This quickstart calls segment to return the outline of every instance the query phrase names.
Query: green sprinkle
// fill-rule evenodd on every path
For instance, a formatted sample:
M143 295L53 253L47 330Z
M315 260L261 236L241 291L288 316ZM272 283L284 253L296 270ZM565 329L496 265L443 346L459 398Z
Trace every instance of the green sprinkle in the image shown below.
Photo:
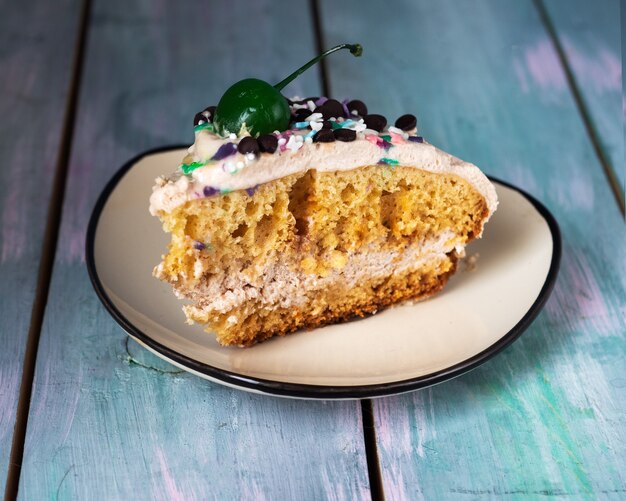
M181 164L181 166L180 167L185 174L188 174L197 168L205 165L209 162L193 162L189 164Z
M334 121L330 121L331 126L331 130L341 129L342 128L341 124L338 123Z
M384 157L380 159L379 163L383 163L385 164L394 166L399 164L399 161L394 159Z
M391 136L389 135L381 135L383 136L378 136L387 141L391 141Z
M198 132L202 130L209 129L207 130L214 131L213 124L209 122L205 122L205 123L197 125L194 128L194 132Z

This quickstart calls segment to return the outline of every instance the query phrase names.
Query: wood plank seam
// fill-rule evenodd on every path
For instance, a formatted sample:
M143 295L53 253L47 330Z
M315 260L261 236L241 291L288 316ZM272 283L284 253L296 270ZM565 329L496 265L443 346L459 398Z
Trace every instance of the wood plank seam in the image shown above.
M311 15L313 22L313 29L315 40L316 51L320 54L325 50L326 50L321 23L320 9L318 0L310 0L310 5ZM317 65L319 73L319 77L321 82L323 95L327 97L331 97L330 80L328 77L328 67L325 57Z
M540 19L546 30L554 47L563 70L569 87L574 99L588 136L592 144L595 153L599 161L602 166L609 185L619 208L623 216L626 216L625 205L625 201L614 168L602 147L599 139L597 130L582 96L566 54L564 50L553 23L542 0L532 0L539 14Z
M379 458L379 453L377 447L376 435L372 402L371 399L365 399L361 400L361 407L363 434L367 465L371 497L373 501L385 500L383 486L382 475ZM318 0L310 0L310 6L317 52L320 53L325 50L325 43L323 37L320 8ZM332 96L326 60L322 59L318 66L319 67L321 84L323 94L327 97ZM355 43L352 41L345 41L351 43Z
M364 440L371 496L373 501L384 501L385 498L382 477L381 467L377 448L376 429L374 419L373 407L371 399L361 399L362 424L364 435Z
M57 158L43 241L38 273L36 293L31 312L31 318L24 358L10 457L4 496L5 500L12 500L17 498L26 431L40 335L46 307L60 227L61 216L77 108L91 5L91 0L83 0L78 29L78 35L73 57L71 75L67 102L63 120L61 140Z

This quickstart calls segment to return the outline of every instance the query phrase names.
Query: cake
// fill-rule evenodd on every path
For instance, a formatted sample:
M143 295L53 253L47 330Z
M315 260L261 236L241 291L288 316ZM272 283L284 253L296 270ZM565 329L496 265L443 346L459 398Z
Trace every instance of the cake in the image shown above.
M436 148L416 133L416 117L407 113L388 126L385 116L370 113L363 101L355 100L339 101L322 97L285 100L289 115L286 126L271 132L253 124L255 116L245 115L236 134L226 129L229 119L219 117L225 95L217 106L205 109L194 118L195 141L174 174L157 178L150 200L150 212L161 220L164 230L172 236L168 251L154 270L154 276L171 284L177 297L187 300L183 308L188 321L200 324L223 345L250 346L265 339L373 313L406 300L422 300L440 291L454 272L468 242L482 235L484 225L498 205L494 187L478 168Z

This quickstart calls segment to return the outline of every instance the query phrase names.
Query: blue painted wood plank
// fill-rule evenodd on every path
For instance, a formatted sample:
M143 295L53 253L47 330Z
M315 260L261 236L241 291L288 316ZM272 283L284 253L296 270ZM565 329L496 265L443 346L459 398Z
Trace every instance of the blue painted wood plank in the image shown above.
M364 98L372 112L386 113L391 120L405 112L416 112L421 132L435 144L482 167L488 173L517 184L544 201L556 215L564 235L563 265L554 293L537 321L512 347L472 373L433 388L398 397L373 401L380 461L387 499L537 498L552 495L574 498L624 499L626 482L623 465L626 454L625 398L626 266L624 255L624 223L581 120L550 39L532 2L469 1L395 2L383 9L378 3L347 1L341 2L322 1L324 36L329 45L344 39L362 42L365 51L361 60L328 61L331 85L337 97ZM384 19L379 31L372 29L372 19Z
M620 185L622 197L626 188L626 165L624 157L624 140L623 129L621 39L619 0L605 0L601 2L587 2L583 0L545 0L546 9L562 45L575 79L600 140L600 145L609 159Z
M120 0L94 2L87 55L56 262L38 357L20 487L21 499L88 499L95 495L104 499L364 499L370 497L359 404L355 402L335 403L292 401L253 395L213 384L167 365L138 347L107 314L91 288L84 265L83 246L89 212L104 184L124 161L143 150L165 144L192 141L192 120L195 112L217 102L224 89L235 80L252 75L276 82L315 52L308 9L294 9L288 1L222 1L205 4L159 1L127 3ZM310 72L297 81L292 92L309 95L320 91L316 72Z
M56 160L61 139L62 125L69 85L80 3L74 0L64 0L53 4L44 1L22 2L0 2L0 288L0 493L4 493L25 349L35 295L45 224Z

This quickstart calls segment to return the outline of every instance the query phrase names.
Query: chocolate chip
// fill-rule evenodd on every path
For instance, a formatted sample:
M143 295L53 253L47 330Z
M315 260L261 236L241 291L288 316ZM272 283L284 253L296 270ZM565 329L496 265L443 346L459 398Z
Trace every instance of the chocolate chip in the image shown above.
M202 123L212 122L212 119L215 113L216 106L209 106L202 111L198 113L194 116L194 127Z
M356 140L356 131L350 129L342 128L340 129L334 129L333 133L336 140L344 142L350 142Z
M194 127L198 125L206 123L209 121L206 116L201 113L197 113L195 114L193 123Z
M216 108L216 106L209 106L201 113L205 114L208 113L208 117L210 121L212 121L215 114Z
M261 152L268 153L274 153L278 146L278 141L277 137L272 134L266 134L260 135L257 139L258 145Z
M304 121L307 117L311 115L313 113L308 109L299 109L294 112L295 121L298 122Z
M381 133L387 124L387 121L385 117L381 115L377 114L370 114L363 117L367 128L375 130Z
M412 142L423 143L423 137L419 136L411 136L407 139Z
M322 142L324 143L331 142L335 141L335 137L332 130L328 129L323 129L319 131L318 131L314 137L313 136L313 141L316 142Z
M320 111L318 112L322 113L324 119L327 120L333 117L338 118L344 116L344 110L342 104L338 101L334 99L329 99L323 104L319 107Z
M327 130L332 129L332 124L331 122L326 120L322 122L322 130Z
M254 138L249 136L245 136L247 137L242 138L239 143L237 148L238 152L245 155L251 153L255 155L259 153L259 149L260 149L258 141Z
M397 119L394 126L404 131L408 131L414 129L416 126L416 117L411 114L405 114Z
M351 114L355 111L357 115L362 117L367 115L368 111L365 103L359 100L352 100L347 103L347 107Z

